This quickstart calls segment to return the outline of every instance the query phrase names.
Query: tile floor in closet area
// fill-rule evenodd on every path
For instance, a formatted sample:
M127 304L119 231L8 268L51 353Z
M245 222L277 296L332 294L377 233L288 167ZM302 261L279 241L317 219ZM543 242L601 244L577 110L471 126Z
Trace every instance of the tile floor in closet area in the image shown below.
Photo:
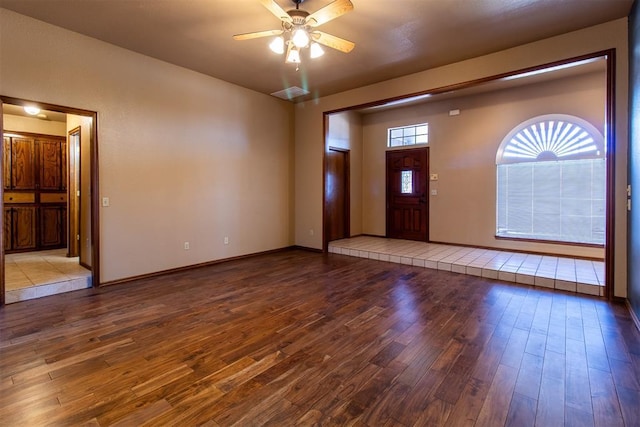
M604 262L553 256L449 245L410 241L368 236L360 236L329 242L329 252L333 253L448 271L500 280L598 296L603 296L605 283Z
M9 254L5 255L5 300L7 304L71 291L91 287L91 271L81 266L77 257L71 258L66 256L67 249L56 249L52 250Z

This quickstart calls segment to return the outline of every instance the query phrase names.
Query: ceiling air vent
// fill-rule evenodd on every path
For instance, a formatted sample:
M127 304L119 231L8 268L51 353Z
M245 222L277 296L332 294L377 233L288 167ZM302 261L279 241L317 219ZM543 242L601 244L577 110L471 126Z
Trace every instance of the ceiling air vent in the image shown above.
M306 90L296 86L291 87L275 92L271 93L271 95L285 100L291 100L297 97L309 94L310 92Z

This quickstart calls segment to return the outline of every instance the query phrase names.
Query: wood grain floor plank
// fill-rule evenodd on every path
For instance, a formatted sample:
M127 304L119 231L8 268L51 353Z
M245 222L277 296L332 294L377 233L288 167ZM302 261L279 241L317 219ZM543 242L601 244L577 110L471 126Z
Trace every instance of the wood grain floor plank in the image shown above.
M90 425L94 426L129 425L283 426L294 425L350 425L363 427L553 425L582 426L634 426L640 417L640 337L625 306L600 299L405 265L292 249L97 289L89 289L0 307L0 426Z
M624 421L626 426L635 426L640 425L640 391L633 389L628 389L624 387L617 387L617 393Z
M483 405L479 414L475 425L479 427L488 426L504 426L508 414L510 405L512 400L513 392L517 378L518 369L505 365L499 365L494 377Z
M564 427L594 427L594 420L592 412L587 412L574 408L568 405L565 409L565 418Z
M514 391L523 397L527 397L537 402L540 392L540 388L542 377L544 358L525 352L523 356L521 368L520 367Z
M467 383L458 400L452 409L450 414L444 425L451 427L474 426L490 388L490 384L479 380L475 378L471 378Z
M610 373L593 368L589 368L589 376L594 417L594 424L598 427L603 426L611 427L624 425L620 404L617 396L613 379Z
M510 427L532 427L535 425L536 415L537 400L527 396L524 396L516 392L513 396L505 423L505 426Z

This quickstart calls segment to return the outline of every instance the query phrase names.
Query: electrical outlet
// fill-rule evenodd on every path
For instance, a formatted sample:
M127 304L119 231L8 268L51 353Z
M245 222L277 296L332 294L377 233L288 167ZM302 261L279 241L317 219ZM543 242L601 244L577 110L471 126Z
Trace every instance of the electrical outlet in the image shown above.
M314 230L312 229L309 230L309 235L312 236L314 236Z
M229 237L225 236L224 239L224 244L227 245L229 244Z
M190 245L189 242L184 242L184 250L188 250L190 249Z
M102 206L105 207L109 207L110 205L110 201L109 197L103 197L102 200Z

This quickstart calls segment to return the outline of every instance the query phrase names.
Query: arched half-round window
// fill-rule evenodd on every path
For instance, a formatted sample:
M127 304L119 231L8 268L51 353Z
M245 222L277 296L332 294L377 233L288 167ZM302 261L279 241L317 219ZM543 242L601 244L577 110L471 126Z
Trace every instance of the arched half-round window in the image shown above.
M604 244L606 171L605 160L605 144L602 135L592 124L575 116L555 114L535 117L522 123L509 132L500 145L496 156L497 172L497 237L533 239L577 243Z

